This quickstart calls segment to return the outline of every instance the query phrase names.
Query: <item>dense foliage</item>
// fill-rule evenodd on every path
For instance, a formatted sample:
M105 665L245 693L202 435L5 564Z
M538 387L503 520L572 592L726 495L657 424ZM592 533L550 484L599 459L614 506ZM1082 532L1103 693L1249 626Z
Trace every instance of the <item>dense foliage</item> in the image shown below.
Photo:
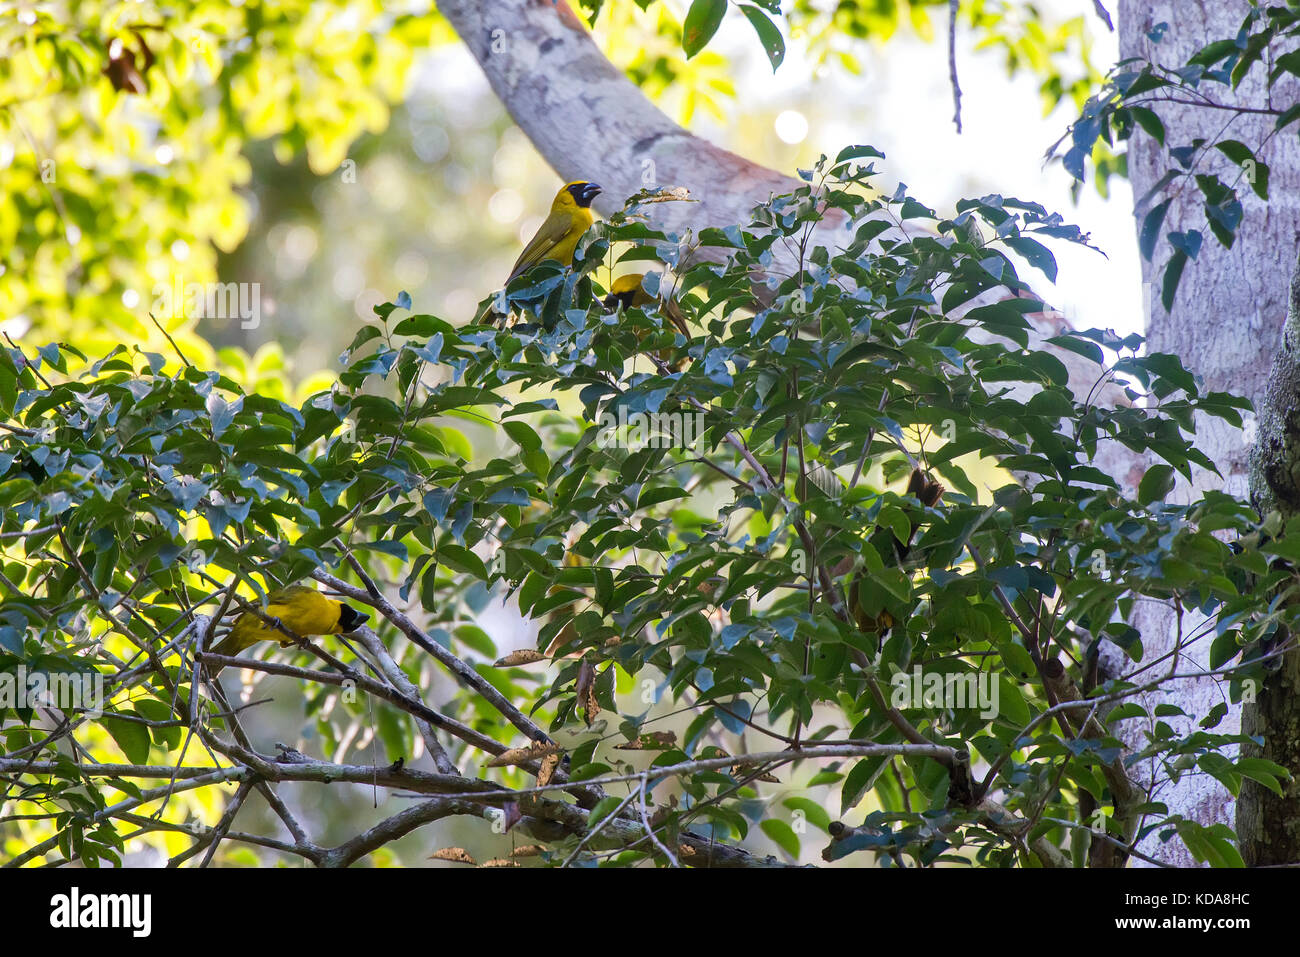
M1244 400L1203 390L1173 355L1139 354L1140 340L1081 330L1041 341L1027 315L1042 308L1016 270L1021 260L1051 276L1056 263L1041 239L1087 240L1037 204L996 196L966 201L946 220L909 195L872 193L874 149L855 146L804 174L809 185L758 208L751 223L664 237L645 224L646 204L682 197L648 192L594 233L573 271L542 263L496 299L512 320L456 327L398 297L356 335L336 384L298 405L256 394L183 358L119 347L92 362L70 345L0 350L1 670L99 671L111 692L102 716L4 712L4 798L24 816L4 824L10 854L118 861L126 834L171 831L182 859L211 844L213 832L187 833L207 807L177 799L147 820L134 807L234 780L263 787L310 773L321 788L376 772L326 761L359 720L376 729L387 786L436 794L430 814L549 821L538 833L548 861L691 861L762 832L794 858L810 824L833 834L827 859L869 849L890 863L1080 864L1155 830L1215 864L1239 861L1226 827L1205 828L1167 812L1158 785L1181 774L1210 773L1235 791L1244 775L1276 787L1275 764L1223 756L1241 737L1216 733L1219 709L1182 737L1161 720L1179 709L1136 697L1180 673L1181 660L1147 660L1131 620L1136 603L1155 598L1201 614L1182 646L1209 641L1228 694L1251 694L1284 611L1288 553L1243 503L1217 493L1184 505L1164 501L1174 473L1214 467L1190 443L1194 415L1239 423ZM313 574L373 608L379 641L256 649L254 669L301 665L303 715L315 721L314 763L269 757L194 664L209 615ZM672 269L661 289L693 322L688 339L649 306L608 311L599 300L613 262ZM110 741L133 766L229 766L210 777L188 771L146 793L140 781L163 772L101 771L75 758ZM478 616L504 599L537 627L535 649L497 649ZM1154 459L1134 498L1090 462L1111 441ZM401 764L425 754L419 721L429 721L458 775L432 783ZM930 505L901 490L915 468L947 487ZM1134 720L1146 728L1146 748L1124 758L1114 727ZM815 244L812 227L827 218L845 224L837 249ZM1064 355L1096 381L1086 402L1074 398ZM1155 768L1153 791L1134 793L1126 769L1139 760ZM1129 656L1115 674L1097 663L1102 637ZM443 667L459 676L456 692L428 697ZM993 698L953 701L954 675ZM255 842L229 827L238 800L218 824L220 837ZM901 696L937 675L941 693ZM1124 396L1113 408L1092 401L1106 387ZM319 859L301 839L276 849ZM788 276L774 266L778 249L794 257ZM517 793L540 775L543 796Z

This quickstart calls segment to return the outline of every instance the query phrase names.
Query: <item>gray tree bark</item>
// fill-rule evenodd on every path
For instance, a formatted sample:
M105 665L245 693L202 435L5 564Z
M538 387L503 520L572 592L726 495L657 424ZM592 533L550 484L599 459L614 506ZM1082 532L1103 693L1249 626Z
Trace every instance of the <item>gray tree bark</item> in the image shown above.
M1237 827L1243 858L1248 865L1280 865L1300 861L1300 653L1293 650L1282 655L1277 667L1268 673L1256 701L1242 706L1242 729L1248 734L1264 738L1261 745L1252 741L1242 747L1246 756L1266 758L1291 770L1294 776L1277 794L1252 781L1244 782L1237 807ZM1297 262L1291 283L1288 313L1259 414L1258 438L1251 455L1250 492L1260 512L1276 511L1287 520L1300 513L1300 266ZM1285 647L1285 634L1273 644Z
M1233 249L1225 250L1210 237L1196 189L1185 186L1173 194L1163 231L1199 229L1207 236L1198 259L1188 264L1171 311L1161 308L1157 272L1172 250L1162 240L1151 262L1142 264L1150 310L1147 332L1149 352L1174 352L1214 390L1236 391L1260 405L1286 313L1290 272L1296 255L1295 232L1300 219L1300 144L1293 129L1271 140L1258 156L1272 169L1268 203L1257 198L1243 182L1239 191L1245 212ZM1121 0L1118 13L1121 58L1142 57L1176 68L1209 41L1234 36L1250 6L1243 0ZM1267 139L1275 118L1265 115L1239 115L1221 109L1165 104L1156 107L1167 129L1166 143L1176 147L1203 136L1210 144L1229 136L1254 147ZM1195 490L1180 486L1174 494L1186 500L1204 488L1220 488L1239 497L1247 495L1248 457L1255 429L1242 433L1223 424L1198 423L1197 444L1216 464L1223 478L1205 472L1197 476ZM1176 781L1164 781L1147 765L1147 783L1156 787L1153 797L1199 824L1233 823L1233 800L1225 788L1206 774L1186 774ZM1136 623L1150 657L1173 652L1199 622L1167 606L1143 604ZM1175 162L1150 136L1133 139L1128 152L1129 175L1139 204L1136 226L1149 205L1139 202ZM1174 724L1178 731L1189 731L1213 705L1224 700L1224 690L1215 679L1186 680L1162 690L1161 698L1177 704L1193 717ZM1235 92L1213 84L1205 90L1224 105L1261 106L1269 102L1259 66ZM1170 863L1189 867L1194 861L1178 841L1160 844L1154 834L1140 849ZM1181 648L1179 673L1207 667L1208 640ZM1205 158L1229 183L1239 173L1214 151ZM1241 726L1241 710L1234 706L1216 731L1233 733ZM1273 90L1274 102L1297 100L1295 84ZM1147 34L1162 22L1170 25L1157 44ZM1140 744L1142 729L1133 729L1128 743ZM1248 728L1254 733L1271 733L1253 720Z
M605 191L594 205L605 216L622 208L624 199L647 187L686 186L697 203L657 203L651 211L660 230L680 232L691 226L746 223L754 206L804 184L698 138L665 116L597 47L583 23L566 4L545 0L440 0L438 7L481 66L491 86L517 124L556 172L566 180L582 179L599 182ZM831 215L827 226L845 224L843 215Z

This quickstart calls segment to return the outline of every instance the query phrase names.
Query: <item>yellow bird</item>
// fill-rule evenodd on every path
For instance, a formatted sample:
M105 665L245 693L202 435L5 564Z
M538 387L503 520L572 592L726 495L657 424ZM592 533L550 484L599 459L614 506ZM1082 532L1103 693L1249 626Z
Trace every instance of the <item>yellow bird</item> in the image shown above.
M575 181L567 184L558 192L552 204L550 214L524 249L515 263L508 278L507 283L543 260L556 261L563 265L571 265L578 241L595 221L590 206L594 198L603 191L599 185L584 181Z
M644 288L645 275L635 273L619 277L611 284L610 291L602 301L603 306L611 312L619 308L640 307L656 305L660 310L688 340L692 338L686 319L676 302L667 297L659 298L651 295ZM656 355L661 362L667 363L671 357L671 350L660 350ZM673 366L674 371L681 371L685 366L687 360L683 359Z
M370 617L342 602L329 598L311 586L298 584L274 591L268 597L268 603L263 612L267 618L276 621L299 636L350 633ZM265 640L278 640L282 648L294 643L291 638L251 611L246 611L238 617L228 634L209 651L214 654L233 656L256 643ZM221 666L214 666L212 674L220 673Z
M666 297L661 299L651 295L644 288L645 275L634 273L619 277L611 285L609 294L603 299L603 304L606 309L612 311L621 305L625 308L634 307L642 307L657 303L663 315L665 315L688 340L691 336L686 319L676 302Z

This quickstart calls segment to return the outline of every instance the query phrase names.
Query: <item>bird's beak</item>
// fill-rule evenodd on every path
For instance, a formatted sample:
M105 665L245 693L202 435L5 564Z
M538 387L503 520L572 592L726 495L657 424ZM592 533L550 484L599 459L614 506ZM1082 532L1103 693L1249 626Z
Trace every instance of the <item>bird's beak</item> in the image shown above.
M348 633L356 629L370 617L369 614L360 612L344 603L340 611L340 626L343 633Z
M602 192L602 187L594 183L586 183L581 190L582 200L584 204L589 205L595 197Z

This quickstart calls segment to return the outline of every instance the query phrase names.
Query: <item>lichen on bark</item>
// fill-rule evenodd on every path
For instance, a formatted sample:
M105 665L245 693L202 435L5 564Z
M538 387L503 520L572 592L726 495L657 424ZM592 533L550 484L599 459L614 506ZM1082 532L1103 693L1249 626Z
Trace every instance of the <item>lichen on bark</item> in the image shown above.
M1300 861L1300 654L1294 647L1282 654L1277 668L1268 672L1254 701L1243 704L1242 731L1255 739L1242 747L1243 757L1265 758L1286 767L1294 777L1283 782L1280 796L1253 780L1244 779L1237 807L1237 829L1240 852L1247 866L1289 865ZM1257 439L1251 453L1249 470L1250 498L1262 517L1276 511L1284 521L1300 513L1300 260L1291 280L1289 303L1279 351L1269 375L1263 402L1257 412Z

